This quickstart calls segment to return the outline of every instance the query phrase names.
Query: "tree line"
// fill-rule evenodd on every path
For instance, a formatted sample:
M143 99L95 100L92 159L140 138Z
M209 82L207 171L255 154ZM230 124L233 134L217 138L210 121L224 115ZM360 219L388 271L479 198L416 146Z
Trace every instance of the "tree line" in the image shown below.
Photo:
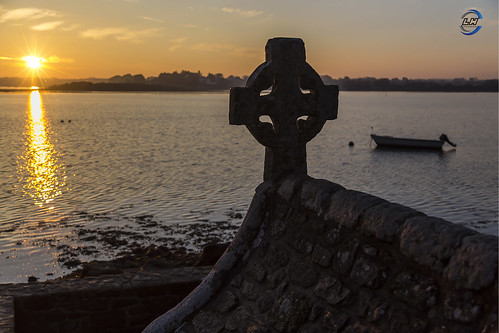
M335 84L339 86L340 91L430 91L453 92L498 92L498 79L481 80L474 78L464 79L466 78L444 79L409 79L405 77L401 79L397 78L387 79L389 78L375 78L371 77L350 79L348 76L338 79L334 79L327 75L322 77L324 84Z
M46 88L50 90L67 91L225 91L232 87L240 87L245 85L248 77L231 76L225 77L222 73L203 75L199 72L183 71L170 73L163 72L157 76L145 77L141 74L134 75L130 74L117 75L107 79L99 79L95 78L79 80L45 79L30 84ZM339 86L340 91L432 91L455 92L498 92L498 79L481 80L474 78L437 79L379 78L370 77L354 78L345 77L335 79L328 75L322 75L322 79L325 84L334 84ZM20 78L0 78L0 86L25 86L28 84Z
M108 90L113 91L214 91L227 90L232 87L239 86L244 86L248 77L242 77L234 76L224 77L222 73L214 74L209 73L206 77L199 72L192 72L184 70L180 72L166 73L162 73L155 77L150 77L146 78L141 74L133 75L129 74L113 76L104 82L79 81L50 86L49 90L89 90L104 91Z

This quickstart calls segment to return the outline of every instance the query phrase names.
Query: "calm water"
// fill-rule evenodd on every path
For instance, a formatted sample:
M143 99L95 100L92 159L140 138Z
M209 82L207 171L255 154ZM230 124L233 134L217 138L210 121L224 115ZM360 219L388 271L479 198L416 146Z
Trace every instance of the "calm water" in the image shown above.
M233 213L247 210L255 187L261 182L263 171L263 149L242 126L228 126L228 94L224 93L42 93L34 92L0 94L0 282L24 282L30 274L45 280L69 271L59 264L63 249L78 247L82 230L112 228L142 233L144 237L160 231L144 229L144 220L162 225L184 225L196 222L240 221ZM464 224L486 233L497 234L498 206L498 94L398 93L341 92L338 120L327 122L322 132L308 146L309 175L328 179L349 188L367 192L420 210L427 214ZM387 151L375 149L368 134L372 133L423 138L437 138L444 132L459 146L454 150L447 146L443 152ZM97 258L112 258L117 252L107 247ZM355 141L355 147L348 147L349 141Z

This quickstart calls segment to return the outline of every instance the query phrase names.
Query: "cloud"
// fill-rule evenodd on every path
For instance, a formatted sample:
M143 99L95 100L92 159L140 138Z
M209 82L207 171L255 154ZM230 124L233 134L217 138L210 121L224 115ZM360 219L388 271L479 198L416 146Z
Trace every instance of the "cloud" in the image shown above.
M141 16L138 18L141 18L145 20L150 21L161 23L165 22L163 20L150 17L146 16Z
M16 9L3 11L0 14L0 23L15 20L30 20L46 18L53 17L59 17L62 15L55 11L47 9L33 8L20 8Z
M72 31L80 27L80 25L78 24L73 24L73 25L65 27L60 28L64 31L68 31L66 32Z
M242 48L235 48L233 51L234 54L240 56L248 57L253 58L259 56L261 56L263 53L261 49L244 47L240 47Z
M185 37L181 37L174 39L170 40L171 44L172 43L174 44L168 48L169 51L173 51L181 47L181 44L187 40L187 38Z
M37 31L44 31L53 30L65 22L62 21L54 21L50 22L42 23L34 26L33 25L31 29Z
M201 51L208 51L212 52L217 51L226 51L234 49L233 45L228 44L212 43L199 43L192 46L191 47L192 50Z
M68 58L61 58L57 56L50 56L44 60L46 61L44 62L51 63L73 63L74 61L74 59Z
M185 37L181 37L174 39L170 40L170 42L175 43L177 44L182 43L188 39Z
M254 17L261 15L262 15L266 12L262 11L250 10L244 10L237 8L229 8L225 7L221 9L223 13L236 14L249 18Z
M140 42L142 38L157 36L161 30L161 29L156 28L134 31L125 28L107 27L108 28L94 29L89 29L80 33L81 37L85 38L89 38L97 40L103 39L108 37L112 37L120 41Z
M193 24L184 24L183 27L186 28L194 29L198 28L198 26Z
M101 39L111 36L118 36L126 33L126 29L120 28L103 28L99 29L89 29L80 33L83 38Z
M43 63L73 63L75 59L67 58L62 58L53 55L51 56L41 58ZM23 62L27 60L23 59L26 57L12 57L0 56L0 60L13 61Z

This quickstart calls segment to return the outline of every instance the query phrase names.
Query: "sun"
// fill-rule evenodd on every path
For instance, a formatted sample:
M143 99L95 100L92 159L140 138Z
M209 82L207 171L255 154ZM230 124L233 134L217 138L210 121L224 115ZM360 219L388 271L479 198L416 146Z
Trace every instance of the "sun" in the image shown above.
M29 68L34 70L39 69L42 67L42 64L45 60L43 58L35 56L27 56L22 58L26 63L26 66Z

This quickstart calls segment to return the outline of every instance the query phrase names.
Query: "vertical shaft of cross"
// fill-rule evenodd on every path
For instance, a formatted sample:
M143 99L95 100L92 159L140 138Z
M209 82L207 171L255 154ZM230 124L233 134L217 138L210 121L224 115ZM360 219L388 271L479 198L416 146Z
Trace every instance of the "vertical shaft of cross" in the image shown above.
M264 177L264 181L270 181L278 179L289 174L294 174L307 175L306 148L305 143L291 147L265 147Z

